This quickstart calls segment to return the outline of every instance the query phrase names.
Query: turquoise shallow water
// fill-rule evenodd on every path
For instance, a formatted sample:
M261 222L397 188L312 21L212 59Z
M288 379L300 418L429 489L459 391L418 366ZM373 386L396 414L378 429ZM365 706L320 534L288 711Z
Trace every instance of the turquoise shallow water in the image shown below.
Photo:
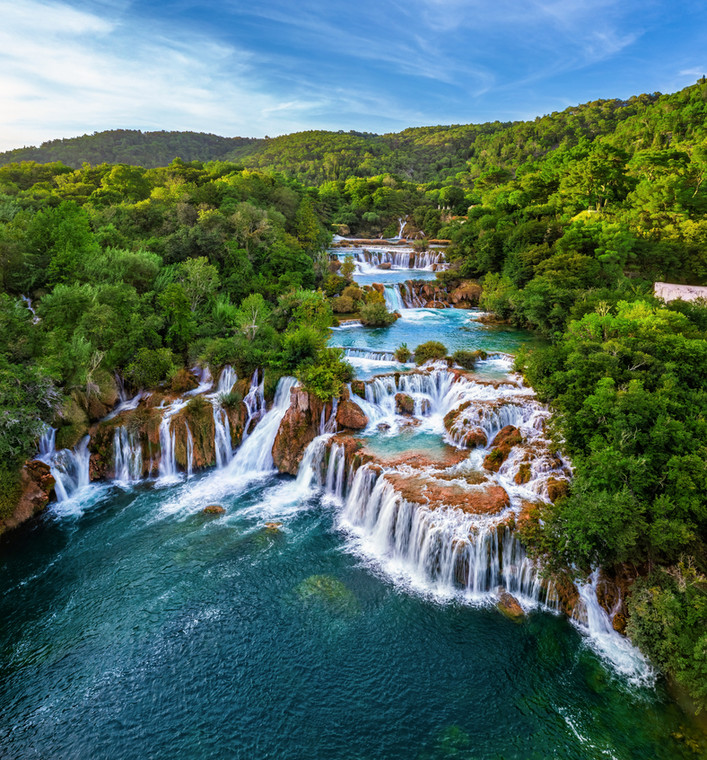
M493 610L439 603L398 588L357 557L335 525L336 509L315 496L299 505L285 505L278 497L293 481L279 476L223 501L228 516L213 519L189 510L164 509L186 486L125 492L107 487L81 514L47 515L37 524L0 544L3 585L0 597L0 755L4 758L185 758L399 759L464 758L695 758L669 735L683 722L679 711L658 691L630 686L606 668L566 620L540 611L517 625ZM282 519L281 531L266 530L265 520Z

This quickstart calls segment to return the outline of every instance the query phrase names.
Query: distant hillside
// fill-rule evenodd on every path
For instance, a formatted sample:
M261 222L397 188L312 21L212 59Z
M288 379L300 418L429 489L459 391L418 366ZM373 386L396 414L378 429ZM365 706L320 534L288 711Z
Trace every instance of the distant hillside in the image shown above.
M176 156L186 161L198 160L205 161L222 158L226 154L237 160L241 152L247 151L262 141L251 138L228 138L206 133L169 131L143 132L139 130L111 130L73 138L52 140L44 143L39 147L27 147L0 153L0 165L23 161L36 161L42 163L59 161L73 168L78 168L85 162L94 165L105 163L122 163L152 168L168 165Z
M686 142L694 144L707 137L707 84L703 81L669 96L656 93L634 96L625 101L616 99L598 100L528 121L410 128L398 133L384 134L313 130L264 139L219 137L211 134L187 132L143 132L131 130L116 130L43 143L39 148L26 148L0 153L0 165L27 160L44 163L58 160L76 169L83 163L127 163L152 168L169 164L176 156L186 161L228 160L247 167L277 170L313 186L354 177L369 177L389 173L414 182L452 183L470 187L481 174L502 170L514 174L517 168L560 148L566 149L599 138L631 152L651 148L663 148Z

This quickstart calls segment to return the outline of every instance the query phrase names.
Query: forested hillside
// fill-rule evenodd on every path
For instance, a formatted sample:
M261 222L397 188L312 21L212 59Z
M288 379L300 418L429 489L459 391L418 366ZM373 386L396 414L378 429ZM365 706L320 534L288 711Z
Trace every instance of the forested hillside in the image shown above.
M265 139L231 138L192 132L143 132L132 130L117 130L47 142L36 148L20 148L0 154L0 165L29 159L43 163L60 161L76 169L84 163L125 163L152 168L166 165L178 156L186 161L223 159L252 167L280 170L307 184L390 173L417 182L439 182L469 188L482 173L501 168L512 172L520 165L555 150L573 147L581 141L609 135L611 143L629 150L670 145L694 140L705 134L704 90L707 86L704 82L671 95L645 94L624 100L599 100L540 117L532 121L410 128L398 133L379 135L370 133L309 131Z
M25 147L0 153L0 165L16 162L33 161L44 163L59 161L72 168L79 168L85 163L96 165L103 163L121 163L151 168L168 165L176 156L186 161L198 160L207 161L222 157L228 154L235 157L257 145L261 141L245 138L228 138L206 133L164 131L146 132L118 129L78 137L48 141L37 147Z

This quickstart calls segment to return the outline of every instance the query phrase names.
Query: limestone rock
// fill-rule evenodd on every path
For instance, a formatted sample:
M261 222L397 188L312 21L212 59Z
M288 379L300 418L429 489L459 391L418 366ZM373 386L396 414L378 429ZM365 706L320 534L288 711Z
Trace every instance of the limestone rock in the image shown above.
M16 527L40 512L48 505L55 483L54 478L51 474L49 466L42 462L31 460L26 463L20 474L20 496L15 508L10 516L0 521L0 534Z
M226 510L222 506L218 505L209 505L202 510L202 514L209 515L220 515L225 514Z
M272 452L274 463L280 472L296 475L305 450L309 444L319 434L319 423L322 404L302 388L292 388L291 393L291 401L290 406L284 416L274 442Z
M395 410L397 414L404 415L413 415L414 413L415 404L413 398L406 394L402 393L397 393L395 396Z
M518 621L525 616L525 612L516 598L504 589L499 589L499 599L496 605L500 612L510 619Z
M508 425L501 429L494 439L493 443L494 449L485 457L483 465L485 469L493 472L497 472L510 453L511 449L516 445L522 443L522 437L518 429L513 426Z
M342 427L354 430L359 430L363 429L367 426L369 421L366 415L356 403L349 398L339 403L336 416L337 423Z

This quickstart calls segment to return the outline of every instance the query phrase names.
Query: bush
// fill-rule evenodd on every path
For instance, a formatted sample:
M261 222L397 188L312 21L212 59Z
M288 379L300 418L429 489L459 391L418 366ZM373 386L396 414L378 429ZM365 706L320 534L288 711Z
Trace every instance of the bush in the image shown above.
M5 519L11 516L16 508L21 495L22 489L21 480L19 470L15 470L4 466L0 466L0 520Z
M438 360L445 359L447 355L447 349L443 344L437 341L429 341L418 346L415 350L415 361L418 366L432 360Z
M487 358L486 352L479 350L470 351L466 350L456 350L452 356L453 361L465 369L473 370L478 360L483 360Z
M219 397L219 404L225 409L232 410L238 407L241 403L243 399L242 394L235 390L231 390L230 392L221 394Z
M340 297L333 299L332 304L333 311L336 313L343 314L354 312L355 304L351 298L342 295Z
M368 327L388 327L396 321L397 315L389 311L384 303L368 303L360 308L360 319L363 324Z
M298 378L302 383L306 390L312 393L320 400L325 402L342 394L345 384L353 381L355 374L353 368L349 363L342 360L343 353L341 349L328 348L321 351L316 364L307 366L298 372Z
M398 362L405 363L409 362L412 355L412 353L405 342L394 352L394 357Z
M680 684L685 687L701 708L707 707L707 613L707 595L704 590L707 579L696 571L690 559L666 570L656 570L646 578L639 578L635 583L628 601L629 617L627 632L634 643L662 668L672 673Z
M154 349L141 348L136 355L135 361L129 364L125 371L125 377L137 388L153 388L172 377L176 370L173 353L167 348Z

